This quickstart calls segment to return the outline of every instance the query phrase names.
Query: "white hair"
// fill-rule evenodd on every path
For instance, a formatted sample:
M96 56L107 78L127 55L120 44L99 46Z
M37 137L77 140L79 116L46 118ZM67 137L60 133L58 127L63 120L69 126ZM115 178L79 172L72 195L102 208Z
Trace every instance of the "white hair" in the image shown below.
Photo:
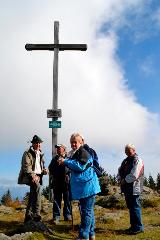
M126 145L125 148L126 149L131 149L135 150L135 148L134 144L130 143Z
M82 140L83 142L84 140L84 138L82 134L78 133L73 133L70 138L71 139L76 137L80 137Z

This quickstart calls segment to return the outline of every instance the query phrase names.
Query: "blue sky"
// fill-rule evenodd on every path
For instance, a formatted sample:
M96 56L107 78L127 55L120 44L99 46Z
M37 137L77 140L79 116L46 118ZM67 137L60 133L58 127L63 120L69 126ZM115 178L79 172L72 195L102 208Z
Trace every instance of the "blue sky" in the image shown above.
M132 26L135 24L134 28L120 29L119 34L120 41L119 44L118 54L124 65L126 79L128 79L128 86L134 91L138 101L148 108L151 111L155 112L159 111L159 92L160 88L159 79L160 71L158 58L159 60L160 50L159 40L160 32L159 27L154 26L153 20L151 19L152 15L150 16L151 12L146 15L147 20L142 19L137 21L132 20L133 24ZM136 34L138 34L142 32L142 38L136 41ZM145 30L143 28L146 22Z
M125 73L125 77L127 81L128 86L133 90L138 101L145 106L151 111L155 112L159 111L159 92L160 88L159 81L159 77L160 71L159 66L160 44L159 45L160 28L159 5L160 7L159 1L148 1L146 5L144 4L145 7L141 13L142 14L138 14L133 11L128 12L126 17L127 21L126 25L122 27L118 26L116 30L119 40L118 46L117 53L123 66ZM109 25L105 22L101 29L102 33L106 34L109 30L110 32L111 24Z
M160 1L128 0L117 0L107 1L103 0L75 1L71 0L66 2L65 0L54 1L48 0L44 1L40 0L30 1L11 0L4 1L0 0L1 6L1 17L0 28L1 32L0 61L1 72L0 77L0 99L1 105L0 146L1 154L0 185L16 184L22 154L30 145L29 141L34 134L39 134L44 141L42 148L45 153L47 167L51 159L51 131L48 127L48 120L45 112L52 107L52 82L53 52L27 52L24 47L26 43L53 43L54 20L58 20L60 24L60 43L85 43L89 46L87 52L61 52L59 58L59 106L62 110L62 127L59 131L58 141L67 145L68 150L70 149L69 138L73 132L81 132L84 136L86 142L96 150L99 156L99 161L109 174L116 174L118 167L125 156L124 151L125 144L132 142L136 145L137 153L145 160L145 172L147 176L151 173L155 178L160 168L159 158L160 154L160 118L159 103L160 97L159 93L160 87L159 82L160 70L159 66L160 46L159 42L160 34Z

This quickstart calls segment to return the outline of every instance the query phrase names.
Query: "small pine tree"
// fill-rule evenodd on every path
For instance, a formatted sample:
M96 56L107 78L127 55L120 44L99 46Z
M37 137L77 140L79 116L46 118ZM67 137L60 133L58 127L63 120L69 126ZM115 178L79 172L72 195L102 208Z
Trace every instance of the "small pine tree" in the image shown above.
M12 201L11 193L9 189L8 189L6 193L2 196L1 201L2 204L6 206L10 206L10 205Z
M158 173L156 180L156 188L158 192L160 189L160 173Z
M49 199L49 186L47 186L43 188L42 191L42 195L44 195L46 199L50 200Z
M103 175L103 176L99 178L100 188L101 186L101 192L97 195L99 195L103 196L108 195L109 190L108 185L109 185L109 181L108 174L106 173L104 174Z
M149 187L154 190L156 189L156 184L152 176L150 174L148 181Z
M19 201L19 197L17 196L15 200L15 201Z
M144 186L149 187L149 183L148 180L146 176L144 176L144 181L143 182Z
M114 173L112 180L112 185L114 186L118 184L116 175Z
M109 183L110 185L114 186L118 184L117 181L117 179L115 175L111 176L113 175L109 175L108 177Z
M3 204L5 204L6 194L3 194L1 198L1 204L5 205Z

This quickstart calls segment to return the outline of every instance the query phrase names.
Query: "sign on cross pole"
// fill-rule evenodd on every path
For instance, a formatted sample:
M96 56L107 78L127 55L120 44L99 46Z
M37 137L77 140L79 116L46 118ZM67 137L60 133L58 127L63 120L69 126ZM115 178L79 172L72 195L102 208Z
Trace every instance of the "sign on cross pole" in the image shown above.
M61 121L49 121L49 128L61 128Z
M85 44L59 44L59 23L60 22L56 21L54 23L54 44L27 44L26 43L25 48L27 51L38 50L45 50L54 51L53 71L53 96L52 109L48 110L47 111L47 117L52 118L52 122L54 122L58 120L58 117L61 117L61 111L62 110L58 109L58 61L59 51L71 50L86 51L87 49L87 45ZM57 143L58 134L58 130L57 127L52 127L52 157L54 156L55 152L55 146ZM57 123L53 123L50 125L55 126L53 125ZM57 124L58 128L60 126L60 122L59 125Z

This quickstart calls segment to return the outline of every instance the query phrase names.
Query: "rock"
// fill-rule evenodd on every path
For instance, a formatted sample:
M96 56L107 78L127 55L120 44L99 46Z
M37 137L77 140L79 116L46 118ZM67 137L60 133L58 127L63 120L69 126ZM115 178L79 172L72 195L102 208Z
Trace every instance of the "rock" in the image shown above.
M0 213L3 214L13 214L13 210L14 211L12 207L8 207L8 206L1 205L0 208Z
M11 238L2 233L0 233L0 240L10 240Z
M122 213L116 212L108 212L110 213L106 213L102 216L97 218L96 221L98 221L104 223L110 222L114 222L118 220L122 217Z
M29 240L31 235L32 235L32 232L24 232L26 233L16 234L10 237L2 233L0 233L0 240Z
M34 233L31 232L24 232L26 233L16 234L11 237L11 240L29 240L31 235Z
M142 195L146 194L149 195L154 193L154 191L150 188L145 186L143 187L143 191Z

